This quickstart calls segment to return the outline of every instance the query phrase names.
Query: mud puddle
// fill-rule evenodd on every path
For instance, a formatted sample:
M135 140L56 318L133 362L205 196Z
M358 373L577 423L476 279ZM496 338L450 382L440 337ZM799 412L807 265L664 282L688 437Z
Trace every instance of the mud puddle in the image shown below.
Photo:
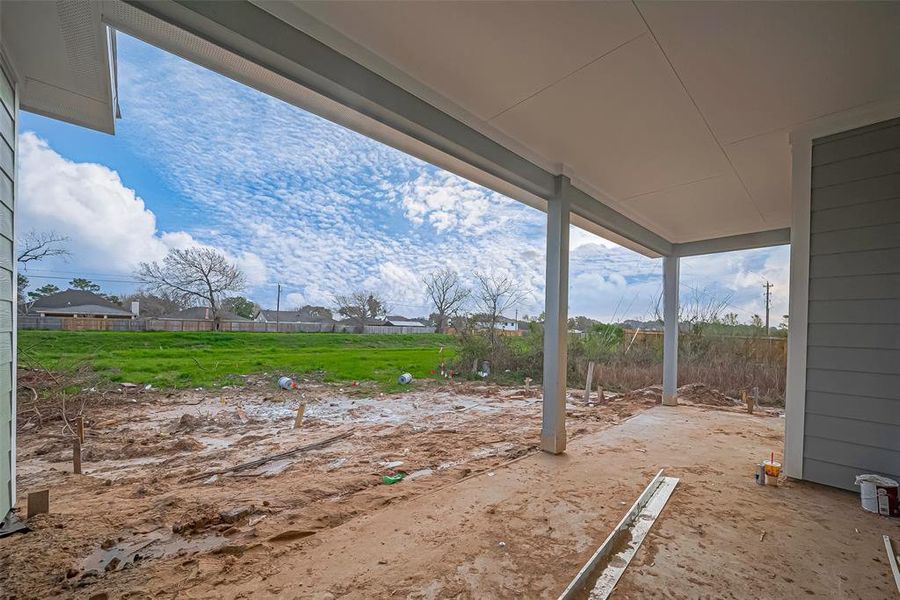
M174 556L186 556L198 553L212 551L229 544L230 540L222 535L209 534L186 537L159 530L138 536L114 544L105 543L84 558L74 571L82 574L82 577L93 576L101 576L105 573L124 569L142 560L164 558Z

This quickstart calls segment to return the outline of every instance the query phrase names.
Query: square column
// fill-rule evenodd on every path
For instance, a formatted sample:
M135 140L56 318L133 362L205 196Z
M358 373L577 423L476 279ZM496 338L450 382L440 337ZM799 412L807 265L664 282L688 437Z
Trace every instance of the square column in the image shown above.
M564 452L566 447L565 411L566 395L567 352L569 237L570 216L569 180L566 176L557 176L554 197L548 201L547 218L547 233L544 337L542 430L541 435L541 447L545 452L556 454Z
M667 256L663 260L663 308L664 316L663 367L663 387L662 404L672 406L677 405L677 368L679 325L679 257Z

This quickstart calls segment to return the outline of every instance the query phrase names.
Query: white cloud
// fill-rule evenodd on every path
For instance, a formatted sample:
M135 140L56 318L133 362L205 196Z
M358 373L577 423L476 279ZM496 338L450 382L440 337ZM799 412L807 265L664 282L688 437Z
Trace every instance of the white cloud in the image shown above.
M189 245L192 241L189 233L175 232L162 236L157 232L155 215L145 208L144 201L122 183L117 173L100 164L76 163L65 159L32 133L26 132L19 137L19 195L18 214L20 231L37 230L54 230L70 239L68 246L73 254L73 260L82 267L116 273L130 273L142 261L162 259L169 247Z
M161 260L170 249L197 246L216 247L201 242L185 231L161 232L157 230L156 218L133 189L126 187L117 173L102 165L89 163L77 163L66 159L51 148L48 143L29 131L19 137L19 185L18 224L20 231L53 231L68 238L67 248L72 254L69 270L94 271L106 274L132 274L140 263ZM255 253L245 252L235 255L217 248L243 270L250 285L258 285L267 279L266 265ZM42 268L53 265L41 264Z

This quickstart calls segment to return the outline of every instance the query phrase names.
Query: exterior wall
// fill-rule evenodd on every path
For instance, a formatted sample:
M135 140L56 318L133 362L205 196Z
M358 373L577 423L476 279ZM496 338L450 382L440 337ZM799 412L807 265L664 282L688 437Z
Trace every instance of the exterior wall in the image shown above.
M879 473L900 480L900 118L813 140L812 151L805 411L802 478L847 489L855 489L854 478L858 473Z
M0 56L0 133L0 518L4 517L15 502L15 359L16 337L16 263L14 253L15 164L17 102L10 70Z

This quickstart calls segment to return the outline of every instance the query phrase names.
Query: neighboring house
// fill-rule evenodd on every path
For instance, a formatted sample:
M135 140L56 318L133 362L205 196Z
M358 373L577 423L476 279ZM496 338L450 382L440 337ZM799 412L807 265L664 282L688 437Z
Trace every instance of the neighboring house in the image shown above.
M212 311L209 307L192 307L158 317L162 320L213 320ZM250 320L228 311L220 311L218 317L220 321L246 321Z
M45 317L81 317L123 319L134 319L137 315L116 305L99 295L92 292L82 290L68 289L68 290L45 296L38 299L26 307L27 315Z
M429 325L422 320L409 318L397 315L385 317L384 324L388 326L405 327L428 327Z
M502 331L519 331L519 322L514 319L502 316L499 316L494 324L494 329ZM477 322L477 327L481 329L490 329L490 322L486 320Z
M320 314L304 311L280 311L264 309L259 311L253 320L257 322L267 323L296 324L332 324L336 321L327 314Z
M358 326L359 322L355 319L349 318L345 318L335 322L339 325L350 326ZM368 326L385 326L386 324L385 320L381 319L370 319L372 318L366 320L365 325Z

